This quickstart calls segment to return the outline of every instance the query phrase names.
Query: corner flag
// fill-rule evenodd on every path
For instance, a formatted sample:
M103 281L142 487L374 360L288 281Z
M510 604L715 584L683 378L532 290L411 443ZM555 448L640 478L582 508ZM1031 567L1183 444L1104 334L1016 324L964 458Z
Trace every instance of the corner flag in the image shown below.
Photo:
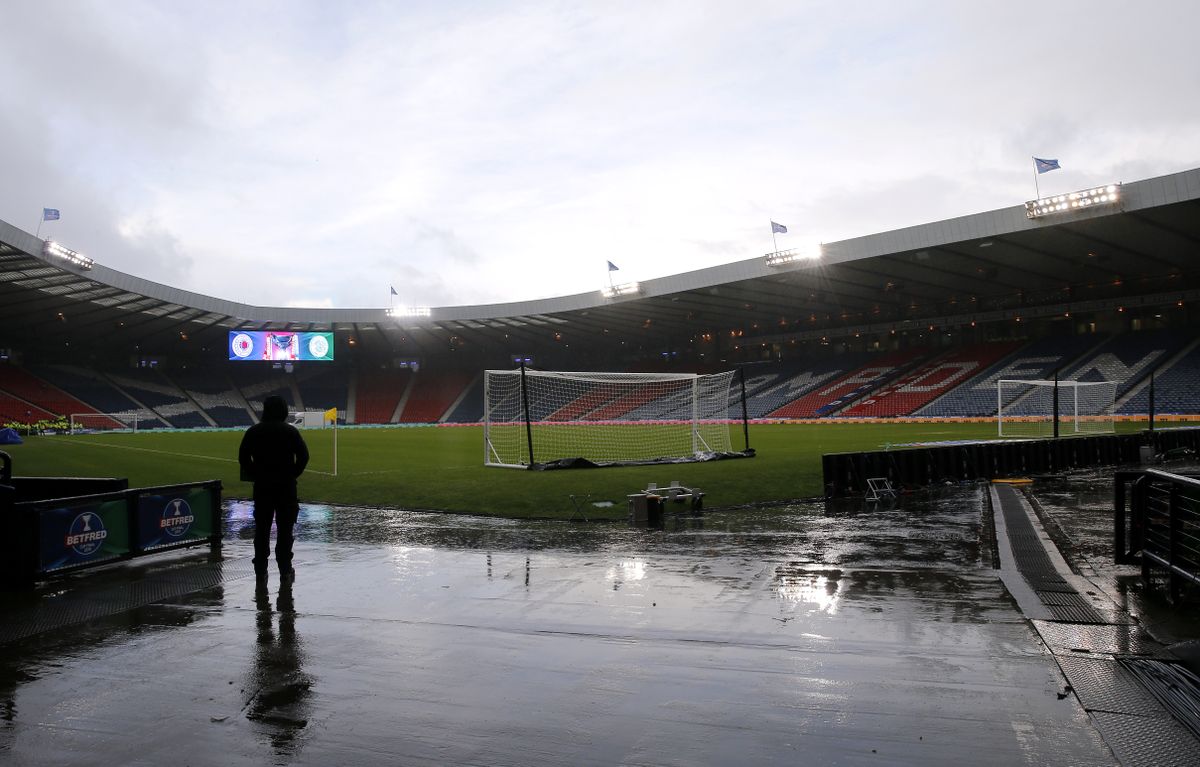
M1040 174L1061 168L1059 162L1055 159L1044 159L1033 157L1037 173Z
M787 227L781 224L771 221L772 234L779 233L787 233Z
M616 271L620 269L610 261L607 261L608 272L609 271Z
M327 422L336 422L338 413L337 407L328 409L324 413L324 420Z
M60 211L57 209L47 208L43 208L43 221L59 220L60 216Z

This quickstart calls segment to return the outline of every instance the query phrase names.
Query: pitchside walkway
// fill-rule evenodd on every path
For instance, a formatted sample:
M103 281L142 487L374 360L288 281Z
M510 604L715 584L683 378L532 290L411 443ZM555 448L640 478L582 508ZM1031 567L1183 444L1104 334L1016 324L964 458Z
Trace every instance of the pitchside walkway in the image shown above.
M1196 741L1149 708L1121 728L1103 727L1103 711L1069 688L1060 666L1075 641L1058 642L1051 612L1027 617L1019 569L995 571L985 508L990 488L968 485L892 510L799 505L788 509L717 513L668 533L633 531L614 525L518 522L387 511L306 507L301 519L297 581L257 586L250 567L249 509L233 503L223 555L181 553L74 578L20 597L4 596L0 642L0 762L25 765L515 764L1054 764L1093 765L1150 763L1161 752L1130 750L1119 729L1159 739L1194 764ZM999 552L1005 568L1015 567L1006 535L1022 523L1001 509ZM1158 651L1152 639L1126 631L1122 651Z

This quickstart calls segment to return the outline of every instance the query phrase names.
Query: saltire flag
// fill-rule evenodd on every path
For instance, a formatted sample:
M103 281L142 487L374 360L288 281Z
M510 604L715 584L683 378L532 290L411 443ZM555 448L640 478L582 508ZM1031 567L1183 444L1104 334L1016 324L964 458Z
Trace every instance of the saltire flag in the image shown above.
M1043 159L1034 157L1035 166L1038 174L1042 174L1056 169L1060 169L1060 163L1055 159Z
M771 221L772 234L779 233L787 233L787 227L781 224Z
M328 409L324 413L324 420L327 422L336 422L338 416L338 412L336 407Z
M60 216L60 212L58 209L44 208L43 211L43 221L59 220Z
M616 271L620 269L618 267L610 261L607 261L607 265L608 271Z
M390 294L393 296L397 296L398 294L394 287L395 286L390 286Z

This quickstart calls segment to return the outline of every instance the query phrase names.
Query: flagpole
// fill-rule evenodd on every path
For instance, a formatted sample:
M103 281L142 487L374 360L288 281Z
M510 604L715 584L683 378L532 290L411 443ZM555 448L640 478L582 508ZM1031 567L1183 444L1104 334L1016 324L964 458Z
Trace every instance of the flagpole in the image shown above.
M45 214L43 209L42 215L39 217L39 221L35 235L35 238L40 239L40 229L45 219Z
M1036 158L1033 159L1035 166L1035 189L1036 199L1040 200L1040 190L1038 182L1038 178L1037 165Z
M337 420L336 415L333 421L333 476L337 477L337 450L338 446L337 429Z
M778 252L778 250L776 238L775 225L773 220L770 220L770 225L772 233L773 245L773 252Z

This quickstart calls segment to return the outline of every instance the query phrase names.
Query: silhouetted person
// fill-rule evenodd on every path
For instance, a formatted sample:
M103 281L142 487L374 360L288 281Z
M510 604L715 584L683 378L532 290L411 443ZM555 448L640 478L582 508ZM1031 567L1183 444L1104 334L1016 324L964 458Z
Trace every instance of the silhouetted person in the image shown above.
M245 431L239 450L239 459L243 480L253 481L255 532L254 540L255 554L253 561L256 574L261 577L267 574L270 554L270 531L273 519L277 528L276 559L282 576L295 575L292 567L293 549L293 530L298 516L297 479L308 464L309 454L305 443L297 428L287 423L288 407L282 397L273 395L264 400L262 420Z

